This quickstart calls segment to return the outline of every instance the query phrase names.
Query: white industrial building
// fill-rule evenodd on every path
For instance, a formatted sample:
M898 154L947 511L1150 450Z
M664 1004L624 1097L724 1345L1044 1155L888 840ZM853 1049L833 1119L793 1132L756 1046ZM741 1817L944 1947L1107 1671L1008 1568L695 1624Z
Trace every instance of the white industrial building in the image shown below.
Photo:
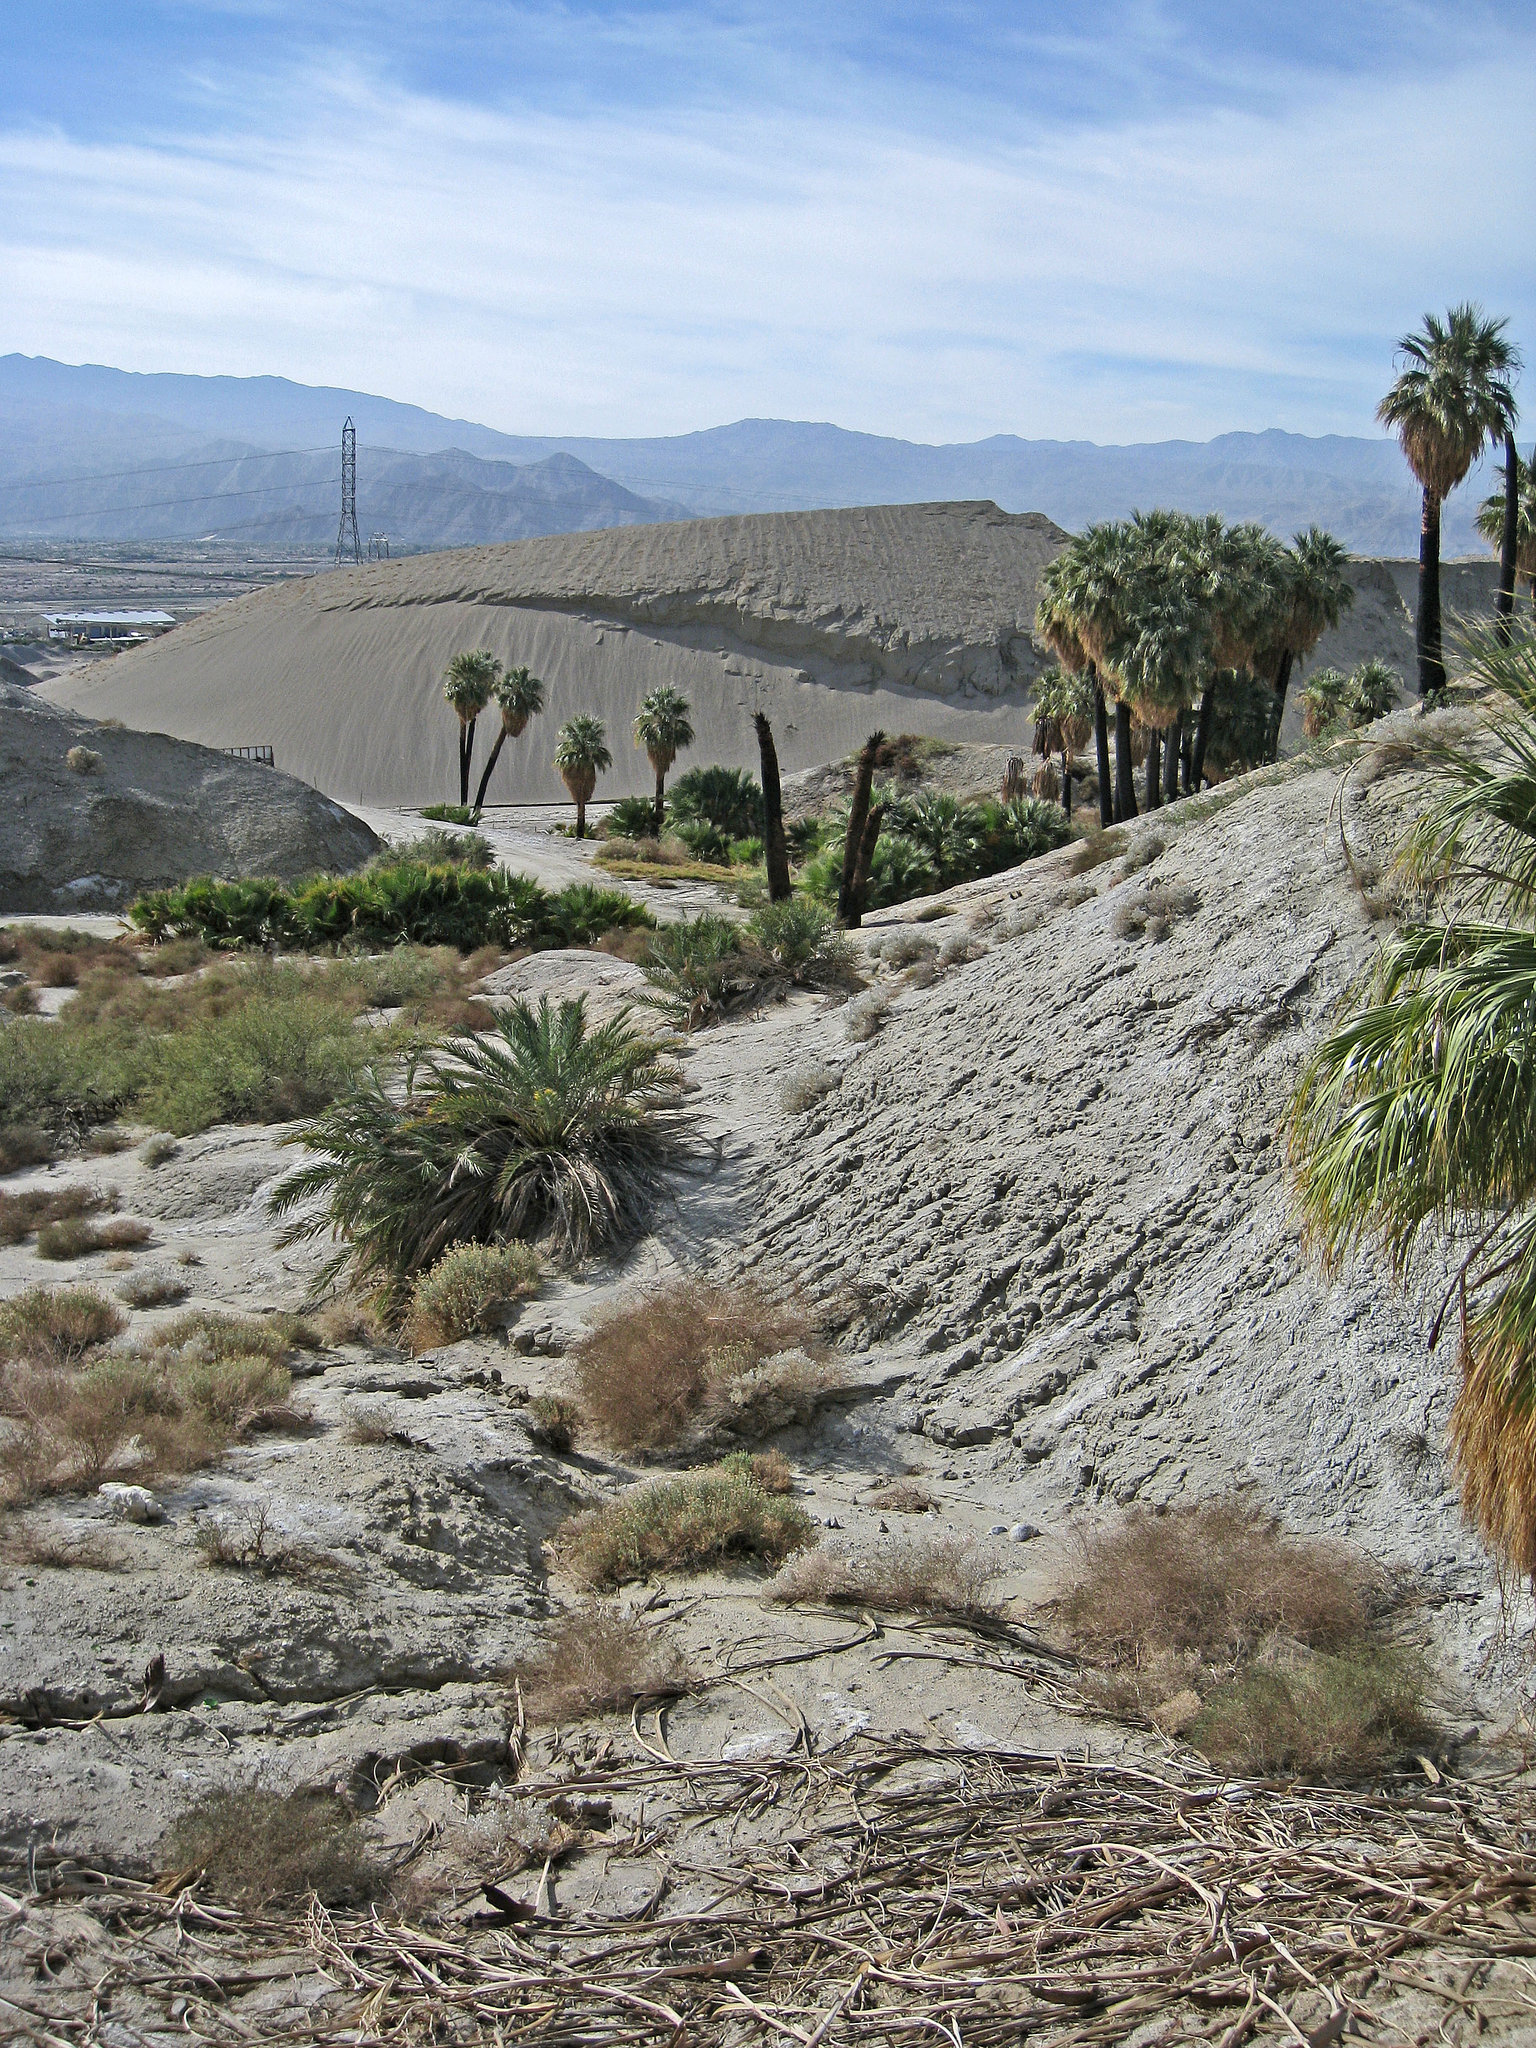
M173 615L163 611L82 611L44 615L49 639L74 644L82 642L133 642L155 637L173 627L176 621Z

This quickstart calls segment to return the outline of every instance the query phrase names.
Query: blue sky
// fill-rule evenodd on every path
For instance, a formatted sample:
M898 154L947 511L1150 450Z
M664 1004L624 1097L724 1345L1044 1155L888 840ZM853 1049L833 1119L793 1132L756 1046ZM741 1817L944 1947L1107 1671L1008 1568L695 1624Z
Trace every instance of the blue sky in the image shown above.
M1536 423L1536 9L1508 0L1423 4L1143 0L867 5L864 1L521 5L512 0L214 0L214 5L7 0L7 83L0 111L0 348L142 369L263 374L369 389L516 432L671 433L750 415L820 419L929 441L1020 434L1120 442L1265 427L1368 434L1395 338L1428 308L1469 296L1506 315L1532 363L1527 408Z

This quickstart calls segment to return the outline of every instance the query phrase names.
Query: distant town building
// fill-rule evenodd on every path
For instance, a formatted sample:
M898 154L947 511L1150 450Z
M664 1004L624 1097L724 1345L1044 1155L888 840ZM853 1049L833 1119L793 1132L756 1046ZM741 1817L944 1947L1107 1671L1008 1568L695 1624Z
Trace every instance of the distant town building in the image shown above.
M70 613L44 614L49 639L68 643L93 642L131 642L156 637L176 624L175 616L163 611L83 611Z

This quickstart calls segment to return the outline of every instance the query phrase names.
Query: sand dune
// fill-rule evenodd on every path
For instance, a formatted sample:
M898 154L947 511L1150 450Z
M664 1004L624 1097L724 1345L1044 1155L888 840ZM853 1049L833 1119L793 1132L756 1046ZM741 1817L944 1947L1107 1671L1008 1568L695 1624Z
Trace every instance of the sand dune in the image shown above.
M562 793L550 759L557 725L579 710L604 719L616 764L599 788L606 797L647 788L650 770L629 735L640 696L663 681L680 686L693 704L697 759L756 765L751 712L771 715L787 772L846 754L873 727L1024 746L1030 736L1029 689L1047 659L1030 637L1039 573L1067 537L1041 514L1007 515L985 502L753 515L613 530L411 557L285 584L230 603L115 661L46 684L51 701L213 745L271 743L279 766L347 802L419 803L456 796L456 725L441 696L441 673L454 652L480 646L534 669L547 683L547 713L501 758L491 801L550 801ZM1390 564L1360 563L1356 613L1316 660L1350 662L1371 651L1411 673L1412 626Z

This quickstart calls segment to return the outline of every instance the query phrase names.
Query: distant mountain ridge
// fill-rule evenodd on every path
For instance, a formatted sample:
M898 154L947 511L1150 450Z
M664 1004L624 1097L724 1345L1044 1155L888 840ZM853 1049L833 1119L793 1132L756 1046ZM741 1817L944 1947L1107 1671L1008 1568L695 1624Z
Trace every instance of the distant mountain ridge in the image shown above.
M464 545L552 532L731 512L990 499L1007 511L1040 511L1068 529L1156 504L1259 520L1283 535L1318 522L1360 554L1413 555L1418 547L1419 493L1395 444L1389 440L1237 431L1203 443L1180 441L1113 446L997 435L971 444L924 445L817 423L751 419L683 435L634 439L513 435L376 396L271 377L241 378L134 372L13 355L0 358L0 530L135 539L217 531L299 546L324 545L334 533L336 448L343 418L352 416L359 435L359 520L415 548ZM109 468L209 461L196 490L179 469L174 495L205 498L207 514L159 503L144 477L91 486L83 480ZM1446 502L1444 546L1449 554L1485 552L1472 523L1490 484L1486 463ZM74 476L80 485L25 491L21 480ZM262 469L282 449L293 470ZM124 518L160 522L123 528Z

